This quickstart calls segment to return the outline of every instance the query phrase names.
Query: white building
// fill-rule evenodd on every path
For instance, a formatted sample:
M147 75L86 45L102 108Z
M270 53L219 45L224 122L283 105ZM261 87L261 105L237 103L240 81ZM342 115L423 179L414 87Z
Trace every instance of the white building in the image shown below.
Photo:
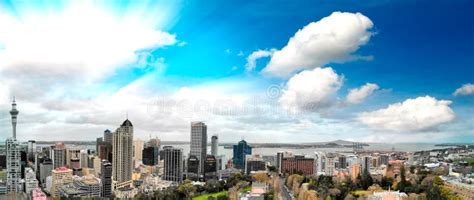
M36 173L32 170L34 169L29 168L25 168L25 192L28 194L30 194L34 189L38 187L38 180L36 178Z

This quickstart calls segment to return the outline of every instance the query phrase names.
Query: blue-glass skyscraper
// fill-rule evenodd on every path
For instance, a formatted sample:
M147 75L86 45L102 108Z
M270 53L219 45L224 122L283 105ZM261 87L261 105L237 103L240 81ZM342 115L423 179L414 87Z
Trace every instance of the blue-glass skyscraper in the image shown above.
M244 169L245 167L245 159L246 155L251 155L252 151L250 146L249 146L245 140L241 140L237 145L233 145L233 163L235 168L240 169Z

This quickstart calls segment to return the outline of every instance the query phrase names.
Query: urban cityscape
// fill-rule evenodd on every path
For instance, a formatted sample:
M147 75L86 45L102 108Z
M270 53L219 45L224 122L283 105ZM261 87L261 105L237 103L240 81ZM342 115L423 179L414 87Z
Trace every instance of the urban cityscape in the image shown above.
M216 1L75 1L0 1L0 200L98 199L191 200L474 200L474 55L473 2L389 1L352 2L348 1L256 1L252 2Z

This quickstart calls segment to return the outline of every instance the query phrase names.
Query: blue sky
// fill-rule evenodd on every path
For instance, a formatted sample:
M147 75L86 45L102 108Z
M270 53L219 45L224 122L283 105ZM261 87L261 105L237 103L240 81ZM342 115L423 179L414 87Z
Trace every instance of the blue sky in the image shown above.
M20 112L19 139L41 139L44 135L55 140L94 140L105 129L115 129L127 112L134 123L138 138L146 139L151 134L166 140L188 140L190 120L204 120L209 126L211 134L219 134L223 141L233 142L243 137L253 142L265 142L269 136L274 136L276 142L296 142L308 138L312 141L326 141L338 139L373 141L415 142L421 140L428 142L460 142L474 139L473 125L474 119L474 24L473 1L296 1L113 1L107 2L27 1L0 1L0 9L0 95L2 139L10 133L8 109L11 96L17 96Z

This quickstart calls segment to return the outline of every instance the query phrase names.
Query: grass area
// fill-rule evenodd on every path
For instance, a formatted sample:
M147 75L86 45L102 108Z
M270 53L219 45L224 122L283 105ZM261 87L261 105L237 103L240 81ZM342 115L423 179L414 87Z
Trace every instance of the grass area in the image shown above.
M245 192L247 192L251 191L251 186L246 186L248 187L244 187L242 191Z
M228 191L222 191L220 192L209 194L202 195L195 197L194 196L192 200L207 200L209 196L210 197L216 197L221 195L225 195L227 196Z
M362 195L367 195L372 194L372 192L364 190L358 190L351 192L355 195L361 196Z

